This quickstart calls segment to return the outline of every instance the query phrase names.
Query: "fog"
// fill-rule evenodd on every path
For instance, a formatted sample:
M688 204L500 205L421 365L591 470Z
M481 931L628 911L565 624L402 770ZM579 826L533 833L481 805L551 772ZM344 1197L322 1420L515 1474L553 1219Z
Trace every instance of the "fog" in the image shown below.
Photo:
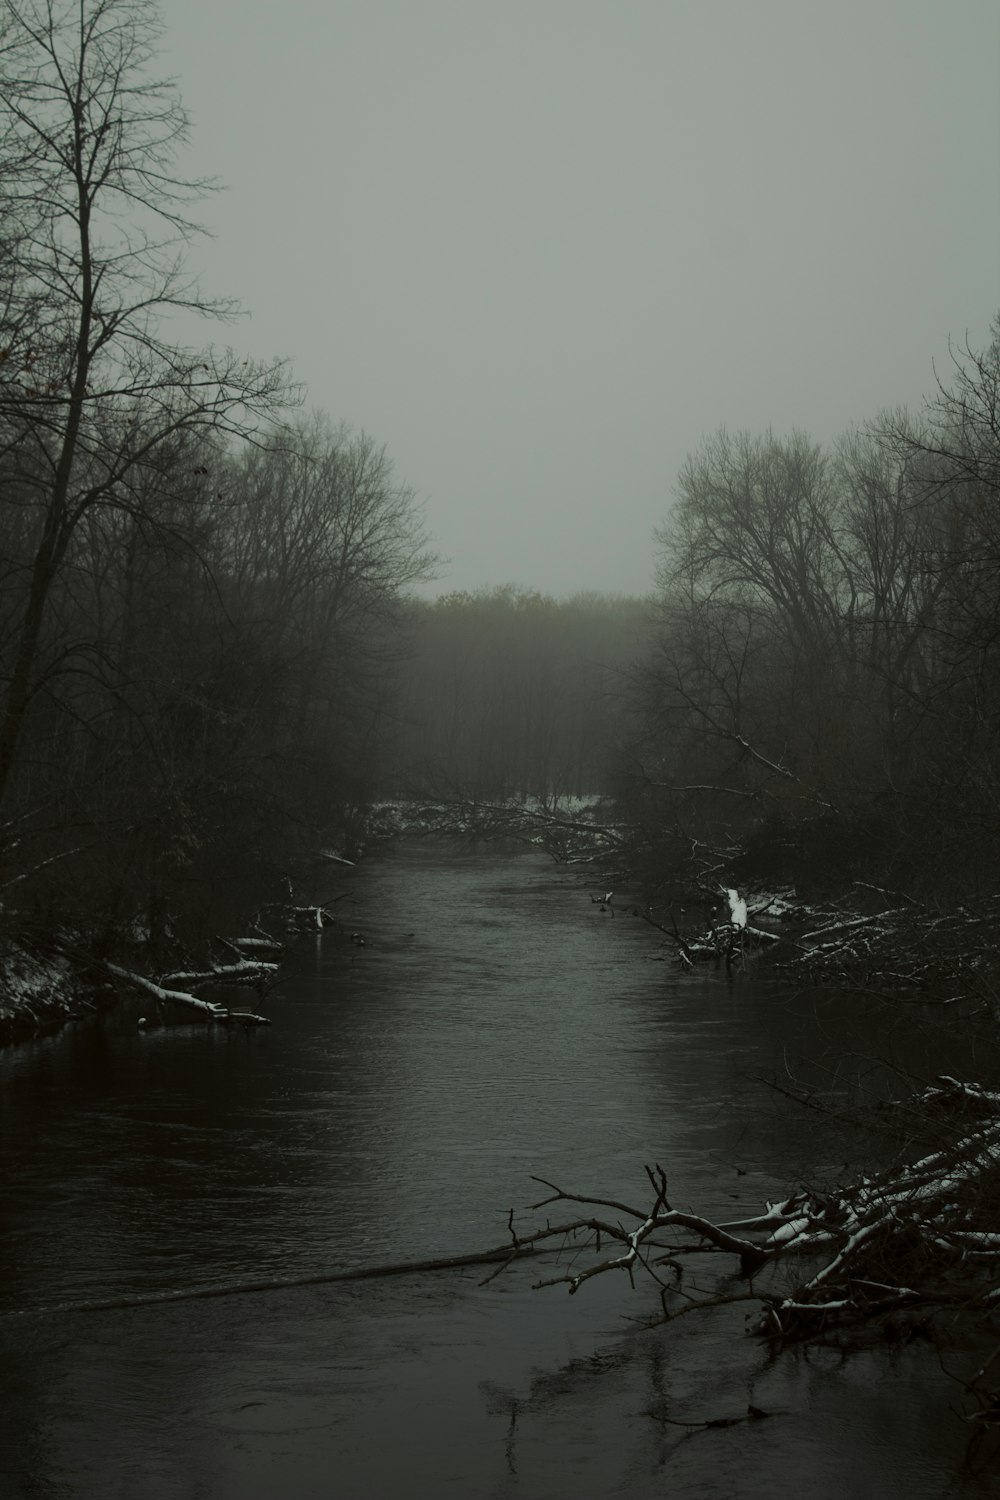
M167 56L193 116L192 164L229 187L204 207L214 239L197 246L193 262L208 289L238 296L253 316L229 335L241 349L289 356L312 404L383 441L422 501L437 548L448 560L426 593L511 581L563 595L583 588L642 593L653 585L653 528L663 520L683 457L715 428L805 430L822 441L887 406L917 405L948 363L949 338L982 346L997 308L1000 240L1000 10L993 0L823 0L509 0L502 8L475 0L286 0L280 7L257 0L175 0L167 9Z

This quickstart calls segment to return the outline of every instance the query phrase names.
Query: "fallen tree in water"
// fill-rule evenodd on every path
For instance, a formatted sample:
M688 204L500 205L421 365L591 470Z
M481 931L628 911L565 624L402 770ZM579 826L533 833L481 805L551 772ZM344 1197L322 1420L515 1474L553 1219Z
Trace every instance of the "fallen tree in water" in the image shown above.
M105 961L103 967L108 974L155 1000L158 1006L179 1006L200 1013L207 1021L225 1024L270 1025L270 1018L248 1010L237 1010L200 994L203 989L250 986L260 995L265 994L275 979L287 945L262 926L258 915L248 934L229 938L216 935L215 942L233 956L225 962L210 961L206 966L172 971L155 979L113 962ZM273 905L269 909L273 916L279 915L291 930L301 930L306 923L321 929L335 919L323 906L305 908L288 905Z
M271 903L256 914L245 934L231 937L216 936L212 943L226 954L221 960L207 947L196 962L189 961L167 972L145 973L148 963L147 942L123 940L116 945L113 958L96 954L92 937L65 929L32 936L30 949L25 941L0 943L0 1043L105 1010L113 1002L115 985L123 985L154 1000L159 1011L184 1009L211 1023L248 1026L271 1025L269 1017L207 997L203 992L249 987L259 999L268 993L277 978L287 945L284 937L327 929L337 921L331 909L342 896L321 904L304 906L286 902ZM143 933L146 925L137 920L130 931ZM276 936L273 927L286 936Z
M751 1331L770 1340L812 1340L840 1335L861 1325L879 1325L888 1336L903 1336L899 1314L928 1316L947 1308L981 1313L1000 1306L1000 1094L944 1076L917 1096L916 1107L933 1124L939 1143L922 1157L828 1190L803 1189L749 1217L721 1222L671 1204L666 1173L658 1166L646 1169L653 1195L647 1207L574 1192L537 1177L549 1193L528 1209L535 1215L555 1204L580 1205L582 1214L521 1231L510 1214L511 1256L555 1250L558 1259L571 1265L535 1282L537 1287L565 1286L574 1295L591 1278L616 1271L648 1277L658 1290L662 1321L736 1302L751 1302L758 1310ZM787 1273L806 1262L805 1271Z
M749 1331L772 1341L817 1340L872 1324L899 1338L906 1330L889 1315L919 1311L924 1319L941 1310L992 1311L1000 1306L1000 1093L943 1075L909 1102L939 1138L933 1149L916 1159L826 1190L804 1188L748 1217L722 1221L670 1203L667 1174L659 1165L645 1168L653 1197L646 1207L573 1191L536 1176L547 1193L525 1211L537 1215L559 1203L582 1209L562 1220L520 1229L510 1209L507 1245L430 1260L336 1268L299 1277L263 1278L88 1305L95 1307L143 1305L153 1301L246 1294L295 1286L495 1264L484 1285L524 1258L550 1270L533 1283L536 1289L564 1286L572 1296L594 1277L623 1271L633 1287L641 1274L656 1288L662 1312L653 1323L735 1303L754 1303L759 1313Z
M505 841L529 845L564 865L593 865L621 855L634 844L638 831L627 823L603 818L601 798L570 799L568 804L557 798L546 801L536 798L481 799L462 796L448 799L398 801L382 803L373 810L372 827L378 837L429 836L481 841Z
M935 907L907 894L856 881L848 895L835 902L805 904L786 888L777 893L719 887L701 893L705 902L717 904L715 913L703 927L679 927L671 909L634 906L629 910L663 933L683 967L724 959L728 967L766 952L786 977L799 981L873 991L917 992L940 1003L992 995L992 979L1000 970L1000 894L950 908Z
M840 909L827 909L818 925L795 935L795 951L783 956L782 965L791 974L854 987L933 991L945 999L964 999L981 988L1000 964L1000 894L950 908L935 908L908 895L857 882L854 910L845 903ZM863 896L878 909L866 912L857 909Z
M226 1024L259 1025L271 1025L269 1018L250 1011L235 1011L219 1002L207 999L192 993L196 983L184 990L172 988L108 961L104 966L109 974L155 1000L160 1005L174 1005L195 1010L207 1021ZM258 984L264 976L263 971L276 970L277 964L248 966L240 965L238 975L230 982L245 982L249 976L247 969L252 968L258 971L253 977ZM229 982L222 969L210 974L194 974L187 976L189 982L224 984Z

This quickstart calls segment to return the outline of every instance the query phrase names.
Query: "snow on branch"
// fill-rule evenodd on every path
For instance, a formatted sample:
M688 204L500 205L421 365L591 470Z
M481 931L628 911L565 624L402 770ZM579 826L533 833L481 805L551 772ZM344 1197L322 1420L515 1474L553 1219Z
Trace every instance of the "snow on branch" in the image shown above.
M161 977L161 984L168 989L179 987L189 990L212 984L248 984L259 986L280 969L278 962L242 959L232 963L215 965L205 970L175 971Z
M633 844L637 830L627 823L597 821L597 807L582 807L575 815L535 798L485 801L471 797L452 800L382 804L380 810L383 816L391 809L399 832L512 840L534 846L562 864L593 864L612 854L620 854Z
M245 1024L266 1025L270 1024L269 1018L249 1012L233 1012L228 1006L196 996L189 991L169 988L134 972L107 961L104 966L108 973L155 999L158 1003L180 1005L200 1012L207 1020L224 1023L237 1022Z
M555 1203L579 1205L583 1212L566 1221L518 1231L509 1217L512 1255L527 1248L573 1261L571 1268L539 1279L537 1288L564 1284L572 1295L591 1278L613 1271L647 1274L658 1290L664 1322L697 1309L754 1300L761 1312L753 1331L766 1337L805 1338L877 1319L900 1308L988 1307L1000 1300L1000 1234L996 1229L1000 1189L1000 1095L943 1076L917 1096L915 1104L936 1121L945 1143L925 1157L825 1192L805 1188L749 1217L723 1224L668 1202L666 1174L659 1165L645 1168L654 1195L649 1208L574 1192L537 1177L551 1192L526 1211L535 1214ZM718 1255L736 1258L738 1273L750 1283L746 1291L731 1292L728 1271L708 1286L705 1273ZM806 1258L808 1271L781 1290L770 1269ZM982 1117L969 1128L970 1100ZM768 1268L766 1290L753 1283Z
M188 992L167 988L145 977L108 961L105 966L109 973L141 991L151 996L159 1002L183 1005L201 1012L210 1018L221 1018L226 1012L226 1007L212 1001L205 1000Z

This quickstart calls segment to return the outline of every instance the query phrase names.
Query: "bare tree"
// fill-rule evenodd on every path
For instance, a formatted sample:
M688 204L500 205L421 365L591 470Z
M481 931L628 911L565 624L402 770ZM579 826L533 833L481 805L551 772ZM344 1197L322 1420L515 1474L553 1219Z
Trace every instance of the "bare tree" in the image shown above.
M253 696L267 701L269 745L280 727L283 766L282 793L302 792L315 817L321 804L364 801L372 792L393 704L409 590L415 582L432 575L435 564L415 495L395 474L386 450L364 434L354 434L317 416L275 434L268 448L245 448L224 467L225 521L213 538L212 567L225 607L232 676L251 674Z
M203 297L184 269L184 248L197 229L190 208L211 184L179 175L176 155L187 137L188 120L172 83L158 78L152 67L160 28L151 0L1 0L0 11L0 209L8 234L5 280L0 297L4 344L0 351L0 419L4 498L24 508L20 526L24 585L10 632L0 723L0 806L8 794L30 706L41 685L40 650L53 590L79 528L99 509L141 514L144 475L185 433L240 433L269 417L286 391L283 368L172 343L165 329L168 316L180 312L225 318L235 309Z
M660 571L662 584L673 592L679 585L701 597L718 593L769 604L778 623L801 648L820 658L839 634L841 615L839 549L833 493L827 460L821 449L800 432L782 440L770 432L761 438L718 431L683 466L678 483L679 503L669 526L658 534L666 550Z
M990 877L997 826L1000 611L1000 537L995 504L1000 472L1000 322L985 352L967 345L955 354L952 374L917 420L902 411L886 413L825 453L805 437L716 433L687 461L680 475L677 506L662 532L660 634L642 672L635 755L642 795L658 817L666 808L698 836L722 821L760 849L767 840L800 848L803 865L845 874L863 865L895 880L904 872L969 890Z

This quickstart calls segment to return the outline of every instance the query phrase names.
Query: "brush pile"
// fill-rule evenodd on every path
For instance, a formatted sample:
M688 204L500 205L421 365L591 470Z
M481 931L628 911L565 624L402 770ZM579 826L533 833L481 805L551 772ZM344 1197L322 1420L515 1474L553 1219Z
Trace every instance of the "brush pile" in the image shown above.
M509 1219L513 1253L557 1251L559 1273L537 1281L536 1286L566 1285L572 1295L590 1278L614 1271L649 1277L658 1288L664 1322L693 1311L736 1302L756 1304L753 1332L773 1340L809 1340L861 1325L879 1325L888 1337L898 1337L941 1309L987 1310L1000 1305L1000 1094L943 1076L910 1102L935 1138L934 1148L916 1159L826 1190L803 1189L749 1217L723 1223L671 1206L665 1172L658 1166L646 1169L654 1198L647 1208L570 1192L540 1178L550 1194L530 1207L535 1213L556 1203L580 1205L581 1214L521 1233Z

